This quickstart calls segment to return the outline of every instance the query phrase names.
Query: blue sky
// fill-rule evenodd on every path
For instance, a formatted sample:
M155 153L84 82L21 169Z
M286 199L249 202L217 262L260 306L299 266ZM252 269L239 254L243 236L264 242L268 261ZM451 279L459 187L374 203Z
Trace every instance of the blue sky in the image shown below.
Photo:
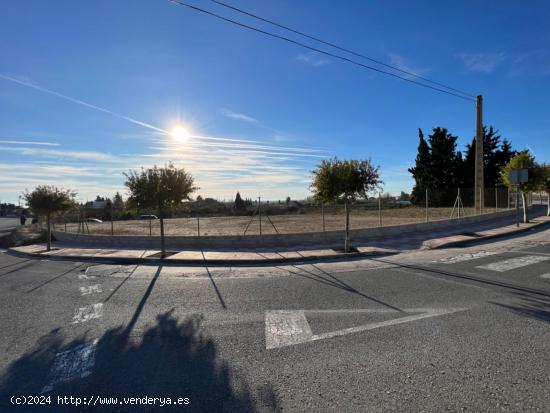
M307 196L311 170L323 157L370 158L380 166L386 192L410 191L413 183L407 170L416 156L418 126L426 131L442 125L458 136L461 149L471 140L475 130L475 104L409 84L239 28L162 0L97 0L92 2L31 0L23 2L1 2L0 15L0 201L16 202L20 193L39 184L50 184L78 190L80 201L124 191L122 171L173 161L192 172L201 188L197 194L229 199L239 190L244 197L261 196L266 199L302 198ZM274 1L226 0L232 4L412 72L475 94L485 96L485 124L492 124L519 149L530 148L540 162L550 161L550 104L550 4L545 1L414 1ZM284 31L238 15L207 0L188 0L193 4L278 33ZM180 123L192 135L178 140L169 133Z

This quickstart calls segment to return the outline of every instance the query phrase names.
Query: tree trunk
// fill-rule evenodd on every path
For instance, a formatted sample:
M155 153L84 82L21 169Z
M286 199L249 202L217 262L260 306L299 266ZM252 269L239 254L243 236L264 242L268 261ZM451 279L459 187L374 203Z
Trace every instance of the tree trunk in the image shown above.
M345 221L345 241L344 250L347 254L350 250L349 239L349 210L348 201L346 198L345 203L345 216L346 214Z
M47 214L47 251L50 251L51 249L51 227L50 218L50 214Z
M161 211L159 215L160 215L160 225L161 245L161 258L165 258L166 252L165 244L164 227L164 219L162 211Z
M521 195L523 207L523 222L525 223L529 223L527 206L527 202L526 195L524 191L521 191Z

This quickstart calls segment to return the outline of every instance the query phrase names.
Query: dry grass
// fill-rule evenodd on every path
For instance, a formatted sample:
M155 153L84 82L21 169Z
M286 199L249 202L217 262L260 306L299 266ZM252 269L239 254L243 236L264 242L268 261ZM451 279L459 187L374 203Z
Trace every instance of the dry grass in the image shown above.
M315 210L304 214L262 216L261 228L263 234L275 234L276 230L282 234L323 231L323 220L320 210ZM260 234L260 222L257 215L251 222L251 217L225 216L223 217L214 217L200 218L200 235L242 235L249 224L246 235ZM426 209L415 207L406 207L382 210L382 226L396 225L425 222L426 218ZM160 235L160 222L156 220L150 222L146 220L130 220L126 221L113 221L114 235ZM174 218L165 220L165 234L169 236L180 235L190 236L197 235L198 231L197 218ZM380 226L378 210L352 209L350 217L350 225L352 229L375 227ZM343 211L331 211L325 213L325 231L344 229L345 219ZM111 222L88 223L89 234L104 235L111 235ZM451 216L452 208L431 208L429 212L429 221L447 219ZM77 232L78 224L72 223L66 225L67 232ZM464 212L466 217L475 213L473 208L467 208ZM65 225L58 225L56 229L61 231L65 230ZM485 213L495 212L495 209L486 209Z

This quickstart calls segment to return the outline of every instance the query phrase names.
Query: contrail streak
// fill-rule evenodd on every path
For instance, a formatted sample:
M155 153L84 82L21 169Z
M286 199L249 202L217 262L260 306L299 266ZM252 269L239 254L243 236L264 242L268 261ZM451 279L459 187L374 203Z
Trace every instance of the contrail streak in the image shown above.
M171 134L167 131L147 123L138 120L112 111L86 102L40 86L5 75L0 74L0 78L4 79L35 90L55 96L80 105L92 109L102 112L140 126L166 134Z

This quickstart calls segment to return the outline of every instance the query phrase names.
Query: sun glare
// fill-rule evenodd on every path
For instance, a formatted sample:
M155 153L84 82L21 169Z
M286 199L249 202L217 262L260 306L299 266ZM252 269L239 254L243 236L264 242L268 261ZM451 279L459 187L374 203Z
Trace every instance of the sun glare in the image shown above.
M174 139L178 142L186 142L188 139L190 135L188 131L188 130L181 126L177 126L172 129L171 134Z

